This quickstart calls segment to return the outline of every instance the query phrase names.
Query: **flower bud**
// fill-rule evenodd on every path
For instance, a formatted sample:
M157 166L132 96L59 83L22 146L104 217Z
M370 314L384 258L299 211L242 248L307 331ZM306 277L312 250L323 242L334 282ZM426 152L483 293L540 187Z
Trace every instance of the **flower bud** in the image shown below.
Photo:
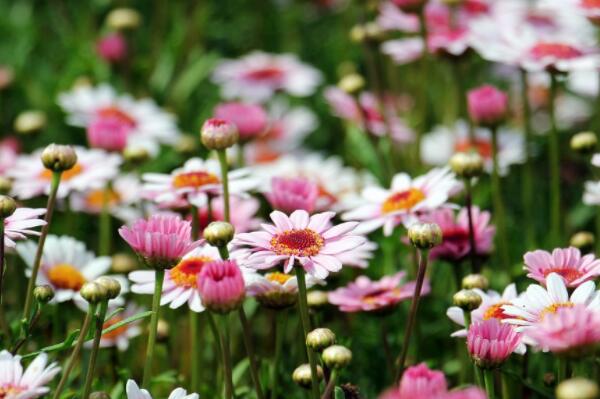
M135 257L125 253L118 253L112 256L112 271L119 273L127 273L134 270L138 269L138 263Z
M453 297L453 303L460 308L465 311L471 311L477 309L481 305L482 301L482 297L474 291L470 289L463 289L455 293Z
M108 297L106 288L98 283L96 282L88 282L83 285L80 290L80 294L87 302L91 304L95 304L100 302L104 300Z
M328 299L328 295L326 292L318 290L312 290L307 293L307 300L308 306L312 309L319 309L325 307L329 303Z
M453 155L449 161L449 165L452 171L458 176L464 178L471 178L480 176L483 172L484 168L484 163L483 159L479 153L471 151L472 152L460 152Z
M10 87L14 80L14 72L12 68L6 65L0 65L0 91L1 91L9 87Z
M343 346L339 345L330 346L323 351L322 356L323 361L327 367L334 369L338 369L346 367L350 363L352 359L352 352L347 348Z
M9 194L12 189L12 179L11 181L8 177L0 176L0 193L1 195L5 195Z
M476 123L483 126L497 126L505 120L508 112L508 96L503 92L491 85L484 85L468 92L467 97L468 112L472 120Z
M385 32L380 26L377 22L369 22L364 25L365 32L366 36L367 39L374 42L378 42L384 40L385 36Z
M45 168L55 172L62 172L73 168L77 162L77 155L75 151L71 146L65 145L50 144L42 151L41 158L42 162Z
M51 301L54 297L54 291L52 287L48 285L40 285L35 288L33 292L33 295L37 302L41 304L45 304Z
M123 157L126 162L135 165L139 165L143 163L149 159L150 155L147 149L142 147L135 147L127 146L123 151Z
M556 390L556 395L557 399L596 399L600 398L600 393L598 384L590 380L583 378L573 378L564 381L559 384Z
M338 86L340 89L349 94L355 94L361 91L365 85L365 81L363 77L359 74L355 73L350 74L346 75L339 81Z
M106 21L107 25L114 30L128 30L137 28L140 24L141 20L140 14L136 10L129 8L116 8L110 12L107 16Z
M93 392L89 395L89 399L111 399L110 395L108 393L100 391L96 391L98 392Z
M239 138L239 133L237 128L233 123L220 119L212 118L207 120L206 120L202 127L200 136L203 144L207 149L214 150L223 150L232 146L238 142Z
M197 286L203 304L208 310L219 313L225 314L237 309L241 306L245 298L245 283L241 272L236 262L231 260L223 260L205 263L197 279Z
M570 240L570 245L583 251L586 252L592 249L595 241L595 237L593 233L586 231L580 231L573 235Z
M306 341L306 345L314 351L319 352L335 343L336 336L330 329L326 328L317 328L307 334Z
M197 138L194 137L188 134L181 136L176 143L174 147L176 152L182 155L187 156L192 156L198 152Z
M212 222L204 229L203 236L210 245L217 247L224 247L232 240L234 236L235 230L233 225L229 223L221 221Z
M483 290L487 290L489 287L489 283L488 279L484 276L480 274L469 274L462 279L462 288L469 290L476 288Z
M160 342L164 342L168 339L170 332L170 328L169 324L166 320L162 319L158 319L157 330L157 340Z
M408 228L408 236L411 244L420 249L429 249L441 243L442 241L442 232L439 226L434 223L415 223Z
M24 134L30 134L38 131L42 129L46 126L47 120L46 115L43 111L35 110L28 110L20 113L17 117L14 122L14 128L17 133Z
M589 131L577 133L571 137L570 143L571 149L576 152L583 154L590 154L594 152L596 148L597 144L597 137L595 133Z
M365 27L362 25L355 25L350 31L350 39L354 42L358 43L362 43L367 37L367 33Z
M104 287L107 293L108 299L113 299L119 296L121 292L121 284L116 279L106 276L101 276L94 281Z
M300 386L307 389L311 387L312 380L311 377L312 376L310 366L309 364L303 364L295 369L292 375L293 381ZM317 365L317 380L320 382L323 378L323 371L321 366Z
M4 195L0 195L0 218L5 218L10 216L15 212L16 208L16 204L15 200L11 197Z

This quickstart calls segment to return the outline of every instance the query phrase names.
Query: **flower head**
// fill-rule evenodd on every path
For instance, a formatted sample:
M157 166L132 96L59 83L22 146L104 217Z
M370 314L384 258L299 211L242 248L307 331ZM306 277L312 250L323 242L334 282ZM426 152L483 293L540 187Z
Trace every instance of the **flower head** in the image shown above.
M508 99L507 94L490 85L485 85L478 88L470 90L467 95L468 109L471 119L479 125L488 126L496 126L502 122L507 117Z
M254 297L264 306L276 309L286 308L295 304L298 296L298 288L297 277L292 275L276 272L272 272L262 275L253 271L244 273L244 277L248 296ZM316 284L323 284L323 282L309 275L306 280L307 289Z
M236 125L241 140L246 141L266 133L269 121L266 111L260 105L232 102L220 104L216 107L213 114L217 118L228 121Z
M265 194L272 207L285 213L290 213L298 209L304 210L310 213L315 209L319 193L318 187L315 183L303 178L285 178L273 177L271 184L271 191Z
M99 39L96 45L96 50L99 56L106 61L110 63L114 63L122 61L127 55L127 43L124 37L118 33L114 33L105 36Z
M551 253L542 250L538 250L527 252L524 256L525 270L528 271L528 277L533 279L544 285L547 277L550 273L555 273L562 277L565 283L569 287L576 287L585 282L594 279L600 275L600 260L596 259L592 254L581 256L580 250L573 247L567 248L556 248Z
M147 390L139 388L136 382L131 379L127 381L126 387L126 391L127 399L152 399L151 394ZM187 391L182 388L177 388L170 393L167 399L199 399L199 395L197 393L187 394Z
M204 306L210 310L221 313L227 313L238 308L245 298L245 283L240 269L235 261L231 260L218 260L206 264L201 270L197 284Z
M16 245L15 241L25 239L27 235L32 235L37 236L41 234L37 231L32 229L43 226L47 223L40 217L46 214L46 208L40 208L36 209L30 208L17 208L12 215L3 220L4 226L4 245L10 248L14 248Z
M495 319L489 319L481 322L473 323L468 330L467 341L467 346L471 356L479 367L486 368L493 368L497 367L506 361L511 354L516 350L521 340L521 336L510 325L504 324Z
M0 352L0 379L0 397L8 399L35 398L39 398L44 396L50 392L50 388L46 386L60 371L60 367L55 363L48 364L48 356L44 353L38 355L27 368L24 373L21 363L21 356L13 355L9 352L4 350Z
M421 364L407 368L402 376L399 386L388 391L382 395L379 399L419 399L438 398L443 396L447 391L447 383L444 374L440 371L429 369L426 364L422 363Z

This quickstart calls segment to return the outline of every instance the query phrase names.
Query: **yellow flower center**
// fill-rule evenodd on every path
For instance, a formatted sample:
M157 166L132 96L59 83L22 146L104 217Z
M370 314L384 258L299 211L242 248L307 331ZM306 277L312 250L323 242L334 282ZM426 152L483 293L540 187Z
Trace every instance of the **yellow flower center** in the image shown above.
M543 320L547 314L555 314L559 309L564 308L570 308L574 307L575 304L571 302L565 302L561 303L556 303L549 306L543 309L541 313L540 312L539 320Z
M410 189L400 192L395 193L388 197L386 201L382 205L381 209L383 213L387 213L410 209L420 202L426 198L424 193L420 190L415 188L410 188Z
M78 175L83 172L83 168L78 162L70 169L62 172L61 177L61 181L67 181ZM40 178L45 179L43 180L51 181L53 173L50 169L45 169L40 173Z
M279 283L280 285L284 285L288 280L292 278L292 276L290 275L278 272L273 272L271 273L267 273L265 276L266 279L272 282Z
M217 184L220 182L219 178L215 175L211 173L200 171L194 172L188 172L177 174L173 179L172 183L175 188L184 188L188 187L195 188L199 188L205 185L212 184Z
M321 235L312 230L307 228L308 229L295 229L286 231L275 236L271 239L270 243L273 251L279 255L291 255L304 257L317 255L322 247L324 246L324 240Z
M200 256L191 258L183 259L173 268L169 272L171 279L176 285L187 288L196 287L197 277L205 264L214 260L210 257L206 256Z
M106 196L107 203L109 206L118 204L122 200L119 194L113 190L106 190L100 189L98 190L92 190L87 194L85 199L87 204L90 208L100 209L104 206L105 196Z
M499 302L493 305L492 305L485 311L483 316L483 320L488 320L493 318L496 319L501 320L513 317L507 315L502 308L503 305L507 305L511 303L509 302Z
M6 384L2 386L0 386L0 399L2 399L16 397L16 395L24 391L24 389L20 387L10 384Z
M69 264L59 264L54 266L47 272L47 276L52 285L60 289L65 289L77 291L81 288L86 281L85 277L82 274L79 269Z

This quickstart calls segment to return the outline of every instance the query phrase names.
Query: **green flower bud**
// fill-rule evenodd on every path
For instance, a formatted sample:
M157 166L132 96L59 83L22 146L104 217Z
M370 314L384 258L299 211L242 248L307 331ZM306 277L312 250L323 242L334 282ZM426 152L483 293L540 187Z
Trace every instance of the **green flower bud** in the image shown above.
M484 161L480 154L472 151L470 152L460 152L456 153L450 158L449 165L452 171L458 176L464 178L471 178L480 176L484 170Z
M201 137L201 141L206 148L212 150L222 150L231 147L239 141L239 133L237 127L231 122L215 118L207 119L202 127L200 135Z
M312 309L320 309L329 304L328 298L328 294L326 292L318 290L312 290L307 293L307 300L308 306Z
M210 223L204 230L203 235L207 242L211 245L217 247L224 247L232 240L234 236L235 230L233 225L229 223L220 221L216 221Z
M121 284L116 279L106 276L101 276L94 281L99 284L105 288L107 295L108 299L113 299L119 296L121 289Z
M355 94L361 91L365 85L365 81L363 77L359 74L355 73L350 74L346 75L339 81L338 86L340 89L349 94Z
M131 30L136 28L140 25L141 21L140 14L136 10L129 8L116 8L107 15L106 22L107 25L114 30Z
M476 309L480 306L482 302L482 298L475 291L468 289L463 289L454 294L453 299L453 303L457 306L465 311L471 311Z
M346 367L350 363L352 359L352 352L347 348L343 346L339 345L333 345L325 349L322 354L322 358L326 366L333 369L338 369Z
M41 158L42 162L45 168L55 172L62 172L73 168L77 162L77 155L75 151L71 146L65 145L50 144L42 151Z
M556 395L557 399L596 399L600 398L600 393L598 384L590 380L583 378L572 378L564 381L559 384L556 390Z
M4 195L0 195L0 218L4 219L12 215L15 211L17 206L15 200L11 197Z
M12 189L12 180L6 177L2 176L0 176L0 194L3 195L8 195Z
M51 301L54 297L54 291L52 287L48 285L41 285L34 288L33 295L37 302L41 304L45 304Z
M137 147L127 146L123 151L123 157L126 162L133 165L139 165L147 161L151 157L147 149L142 147Z
M593 247L595 242L595 238L593 233L585 231L581 231L573 235L570 240L570 245L583 251L590 251Z
M319 352L335 343L336 336L330 329L326 328L317 328L307 334L306 341L306 345L314 351Z
M462 279L462 288L470 290L476 288L483 290L487 290L489 287L489 283L488 279L484 276L480 274L469 274Z
M35 110L28 110L30 111L25 111L19 114L15 120L14 125L15 131L19 133L24 135L33 133L38 131L42 129L46 126L47 120L46 115L43 111Z
M303 364L295 369L292 375L293 381L300 386L307 389L311 387L312 380L311 377L311 370L309 364ZM323 378L323 371L321 367L317 364L317 380L320 382Z
M589 132L581 132L573 135L570 141L570 145L572 150L579 153L584 154L590 154L594 152L597 146L597 137L595 133L587 131Z
M91 304L95 304L107 299L108 295L106 288L100 284L96 282L89 282L84 284L80 290L80 294L87 302Z
M125 253L118 253L112 256L112 271L119 273L127 273L134 270L138 269L138 263L135 257Z
M408 236L411 243L416 247L420 249L430 249L442 242L442 232L439 226L434 223L416 223L408 228Z

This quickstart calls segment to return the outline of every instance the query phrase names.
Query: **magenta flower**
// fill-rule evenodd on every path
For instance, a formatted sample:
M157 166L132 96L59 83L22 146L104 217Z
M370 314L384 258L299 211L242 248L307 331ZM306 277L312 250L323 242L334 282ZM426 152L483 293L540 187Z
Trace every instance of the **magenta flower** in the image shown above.
M478 323L474 323L470 326L467 337L467 345L469 353L479 367L486 368L494 368L499 366L506 361L519 345L521 341L521 335L514 330L513 327L507 324L502 324L498 319L489 319Z
M289 273L295 264L299 264L311 275L319 279L325 279L330 272L336 272L342 269L342 262L338 256L363 245L366 241L364 237L351 234L359 223L355 222L347 222L332 227L331 220L335 216L335 212L325 212L310 216L305 210L297 210L289 216L279 211L273 211L270 216L275 225L263 224L263 231L238 234L234 241L237 246L249 246L252 251L245 263L246 267L257 269L268 269L284 262L284 272Z
M266 133L269 121L266 111L259 105L234 102L219 104L214 111L214 117L219 119L226 120L236 125L239 132L240 138L243 141L251 139Z
M295 178L286 178L274 177L271 181L271 192L264 194L272 207L285 213L289 213L299 209L310 213L314 212L319 194L319 190L317 184L301 177Z
M508 107L508 97L505 93L490 85L485 85L468 92L467 98L469 115L473 121L481 125L491 126L495 126L499 124L506 118Z
M379 399L422 399L441 398L447 391L447 383L444 374L440 371L429 369L426 364L422 363L421 364L407 368L402 376L399 386L391 389L382 395Z
M567 355L580 356L593 349L594 345L600 343L600 311L579 304L571 307L566 307L560 308L554 313L549 313L541 320L535 324L532 328L525 331L526 336L533 341L544 350Z
M422 218L427 221L438 224L442 230L443 236L443 240L442 244L435 247L430 251L430 258L435 259L439 258L451 261L458 261L463 259L469 255L471 249L469 239L469 226L467 208L462 208L455 217L454 210L447 208L441 208ZM472 212L476 255L486 257L491 253L495 234L495 227L490 225L491 216L489 212L485 211L480 211L479 207L473 207Z
M388 309L394 306L401 301L412 297L414 292L414 282L402 284L405 276L405 272L399 272L391 276L386 276L377 281L373 281L365 276L360 276L346 287L339 288L328 295L329 302L339 307L340 311L347 312L372 311L376 311ZM429 283L426 279L420 295L427 295L430 291Z
M592 254L581 256L579 249L572 247L567 248L556 248L551 253L542 250L538 250L527 252L524 256L524 261L525 265L524 269L528 271L527 277L531 278L542 284L546 284L546 277L551 273L556 273L562 278L567 286L572 288L576 287L589 280L593 280L600 275L600 260L596 259Z
M226 260L222 261L215 261L207 263L204 265L197 280L198 289L204 306L209 310L221 313L226 313L239 307L245 298L245 285L243 276L236 262L232 260Z
M39 236L40 233L31 229L43 226L47 223L42 219L39 218L45 214L47 209L43 208L34 209L32 208L17 208L12 215L4 219L4 245L10 248L14 248L16 245L15 241L25 239L27 235L32 235Z
M109 63L113 63L122 61L127 55L127 43L125 39L122 35L118 34L110 34L103 37L97 42L96 47L97 52L100 57Z
M126 147L128 136L136 126L124 118L108 115L106 116L100 115L87 126L87 136L88 142L91 147L103 149L109 151L121 151Z
M149 267L155 269L168 269L174 267L186 253L197 247L201 243L198 241L194 242L191 238L191 223L187 221L183 221L180 217L169 215L155 215L146 220L142 219L136 221L131 227L123 226L119 229L119 234L132 248L144 262Z

